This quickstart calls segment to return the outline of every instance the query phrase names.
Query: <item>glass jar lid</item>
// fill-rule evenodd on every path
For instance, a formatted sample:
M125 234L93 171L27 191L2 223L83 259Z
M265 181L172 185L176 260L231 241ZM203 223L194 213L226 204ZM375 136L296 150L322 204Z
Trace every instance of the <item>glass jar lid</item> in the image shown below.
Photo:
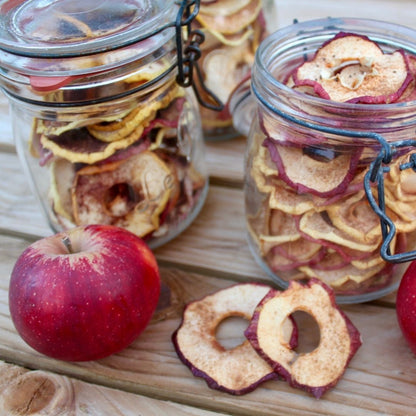
M63 104L107 100L112 97L129 93L156 81L173 72L177 62L176 21L181 10L176 0L123 0L116 2L106 0L0 0L0 84L10 95L31 102L42 102ZM135 81L131 83L131 75L135 75Z
M135 60L156 51L175 34L171 23L175 21L177 10L174 0L122 0L117 2L96 0L6 0L0 2L0 60L3 67L28 74L45 75L66 75L67 71L74 75L78 73L88 73L100 71Z
M0 47L17 55L47 57L77 56L116 49L129 44L150 37L154 29L172 20L175 15L174 1L126 0L115 2L108 0L59 0L51 1L39 0L19 1L7 0L0 2Z

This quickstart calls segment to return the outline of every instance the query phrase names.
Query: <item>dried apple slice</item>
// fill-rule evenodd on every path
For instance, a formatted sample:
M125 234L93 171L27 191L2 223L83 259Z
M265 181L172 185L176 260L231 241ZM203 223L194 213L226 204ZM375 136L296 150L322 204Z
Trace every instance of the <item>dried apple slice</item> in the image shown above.
M293 80L297 87L304 85L314 88L314 92L323 98L341 102L367 103L372 104L390 103L397 101L407 88L413 79L406 56L403 51L396 51L390 54L384 53L378 45L367 37L355 34L341 32L330 40L324 43L311 60L304 63L292 74Z
M258 235L258 241L262 255L266 254L273 247L280 244L295 241L300 238L300 234L297 228L297 222L295 217L278 210L270 209L267 221L267 228L264 233Z
M105 142L111 142L120 140L130 135L142 125L147 125L149 119L153 119L155 116L157 111L168 106L174 99L180 96L183 96L183 90L178 87L173 88L168 84L162 88L157 89L148 99L135 108L123 118L109 122L106 121L89 125L88 130L92 136Z
M384 261L379 263L365 269L360 269L351 264L347 264L340 268L331 270L331 273L328 273L328 270L323 270L312 265L308 266L302 266L298 269L303 272L307 277L316 278L335 289L339 288L349 281L360 284L376 275L386 267Z
M400 218L395 220L397 221L396 227L399 231L410 232L414 230L416 225L416 205L415 201L403 201L396 198L390 188L385 187L385 202L387 207Z
M365 252L371 252L377 248L378 248L381 243L382 238L381 233L366 241L363 241L352 237L332 224L325 212L309 211L301 216L299 223L299 230L306 235L307 235L316 240L324 240L352 249Z
M153 152L145 151L124 160L108 163L101 165L86 166L77 172L72 190L72 201L74 218L77 225L95 223L110 224L126 228L142 238L159 227L159 217L168 202L171 190L175 188L174 184L176 179L166 164Z
M416 100L416 57L412 55L407 55L410 71L413 76L413 80L406 89L399 99L398 102L408 102Z
M66 160L57 158L53 161L50 168L51 176L51 183L49 191L49 196L52 202L51 205L56 215L64 218L74 224L74 220L72 212L72 207L71 190L76 174L74 165Z
M243 7L238 10L234 13L222 16L200 13L196 16L196 20L204 27L210 28L212 30L225 34L234 34L243 30L257 18L261 10L262 6L261 0L252 0ZM240 3L240 0L236 0L237 3Z
M310 152L306 152L302 147L282 145L270 138L266 138L264 144L270 152L271 158L276 165L279 172L279 177L298 193L310 193L322 197L327 197L339 193L343 193L353 178L356 170L361 151L358 147L353 150L339 154L334 154L333 159L324 159L320 157L316 157Z
M290 282L288 289L282 292L278 291L270 291L259 304L245 333L247 338L260 355L292 386L312 393L316 398L320 398L326 391L335 386L343 374L351 360L361 345L360 333L350 320L336 305L334 293L327 285L316 279L312 279L304 285L294 281ZM290 346L282 335L282 326L289 316L297 311L302 311L312 316L317 322L320 332L320 339L318 347L309 353L297 354Z
M380 219L371 207L363 191L361 191L350 197L326 208L329 218L334 226L343 231L357 240L365 242L371 241L381 235Z
M274 246L266 257L267 263L272 270L276 272L281 271L286 271L294 269L301 266L311 265L319 263L324 257L327 250L319 244L303 239L297 239L299 240L292 241Z
M278 179L273 180L270 192L270 208L277 209L284 211L286 213L294 215L300 215L312 209L319 210L318 208L308 194L300 194L296 192L291 188L290 188L282 181Z
M416 152L409 152L394 161L388 166L390 167L389 171L385 176L385 186L390 189L390 190L398 200L405 202L416 202L416 173L411 167L403 170L399 166L409 163L412 156Z
M76 129L66 131L58 136L50 136L42 135L40 141L43 147L51 151L54 155L70 161L74 163L81 163L92 164L108 158L118 151L126 148L140 139L144 129L151 120L151 117L144 123L138 127L129 135L120 140L106 142L99 140L92 136L86 128Z
M248 40L252 38L254 33L253 29L250 25L239 32L234 34L223 34L220 32L211 29L207 27L199 29L205 34L205 39L203 45L203 50L207 51L222 47L223 45L233 47L239 46ZM203 55L202 60L205 59Z
M220 323L227 318L235 316L250 320L257 305L271 288L265 285L252 283L242 283L218 291L199 300L189 303L184 310L182 322L172 337L175 349L182 362L189 367L194 376L203 378L210 388L220 390L235 395L241 395L252 391L261 383L267 380L276 379L277 375L269 365L261 358L247 341L231 349L227 349L220 344L216 337L216 331ZM295 347L297 339L297 331L291 319L287 319L282 325L281 335L288 346Z
M205 83L208 88L217 95L218 98L225 104L228 100L231 93L241 80L250 73L251 67L254 61L254 53L251 48L250 41L249 40L237 46L227 46L225 45L220 48L210 51L205 57L203 63L203 68L205 75Z

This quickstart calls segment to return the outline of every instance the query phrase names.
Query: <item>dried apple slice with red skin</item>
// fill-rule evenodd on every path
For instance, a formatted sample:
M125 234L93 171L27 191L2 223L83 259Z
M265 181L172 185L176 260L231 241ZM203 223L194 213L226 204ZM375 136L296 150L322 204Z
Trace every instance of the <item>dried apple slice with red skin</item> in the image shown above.
M319 399L328 390L335 386L343 374L351 360L362 343L359 331L345 314L336 304L333 290L317 279L311 279L305 285L295 281L290 282L288 289L284 291L271 290L263 299L257 307L245 334L253 347L274 369L281 376L292 386L309 392ZM297 311L302 311L311 315L317 322L320 332L319 346L311 352L298 355L282 337L282 325L286 318Z
M176 178L172 173L169 168L154 152L144 151L126 159L101 165L88 165L77 171L73 183L71 191L72 195L72 205L74 219L77 225L93 223L112 224L128 229L137 235L143 237L157 229L160 224L160 215L168 203L170 195L175 187Z
M250 320L257 305L266 294L272 289L266 285L254 283L241 283L218 291L199 300L189 303L185 308L182 321L178 329L174 332L172 339L176 352L183 363L189 367L194 376L203 378L210 388L226 392L235 395L241 395L249 392L265 381L278 378L278 376L268 364L261 358L247 341L231 349L224 348L216 338L216 330L219 324L228 317L237 316ZM292 319L288 319L285 323L284 333L283 337L292 349L297 345L297 330Z
M401 102L408 102L416 100L416 57L412 55L407 55L408 62L410 71L413 76L413 80L406 89L403 93L401 97L396 101Z
M352 33L340 32L321 46L316 52L312 59L299 66L291 75L295 86L307 86L313 88L314 92L322 98L342 102L373 104L391 103L396 102L407 89L413 78L406 55L401 49L390 54L384 53L377 43L364 36Z
M269 150L271 158L276 165L279 172L279 177L288 185L296 191L300 193L310 193L322 197L329 197L344 192L355 175L356 170L360 156L362 150L358 147L352 149L347 153L343 153L326 162L313 158L309 155L304 153L302 147L292 146L287 146L277 142L269 137L264 140L263 144Z
M308 258L300 259L295 259L291 258L284 252L280 250L280 245L279 245L272 248L269 253L266 257L266 260L270 268L275 272L285 271L289 271L297 268L303 266L310 266L314 265L319 264L321 260L325 257L326 250L323 246L315 253ZM305 243L305 240L298 240L293 243Z

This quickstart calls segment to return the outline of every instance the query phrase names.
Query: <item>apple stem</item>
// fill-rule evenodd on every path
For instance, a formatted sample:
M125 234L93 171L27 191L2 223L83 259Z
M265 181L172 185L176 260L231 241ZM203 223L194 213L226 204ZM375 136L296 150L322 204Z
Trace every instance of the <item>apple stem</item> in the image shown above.
M62 238L62 242L70 254L74 253L73 252L73 248L71 242L71 241L68 236L66 236Z

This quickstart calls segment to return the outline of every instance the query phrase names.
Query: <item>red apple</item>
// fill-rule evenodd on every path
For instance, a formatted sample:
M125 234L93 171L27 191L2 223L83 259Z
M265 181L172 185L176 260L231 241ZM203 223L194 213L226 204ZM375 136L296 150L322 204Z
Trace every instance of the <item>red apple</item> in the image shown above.
M412 261L405 272L401 281L397 292L396 305L396 312L400 328L406 340L414 354L416 354L416 261Z
M30 245L17 260L11 275L9 294L9 305L12 319L19 334L34 349L48 356L62 360L77 361L96 360L110 355L128 346L147 326L156 308L160 292L160 278L158 266L153 253L141 239L130 232L114 226L100 225L91 225L75 228L40 240Z

